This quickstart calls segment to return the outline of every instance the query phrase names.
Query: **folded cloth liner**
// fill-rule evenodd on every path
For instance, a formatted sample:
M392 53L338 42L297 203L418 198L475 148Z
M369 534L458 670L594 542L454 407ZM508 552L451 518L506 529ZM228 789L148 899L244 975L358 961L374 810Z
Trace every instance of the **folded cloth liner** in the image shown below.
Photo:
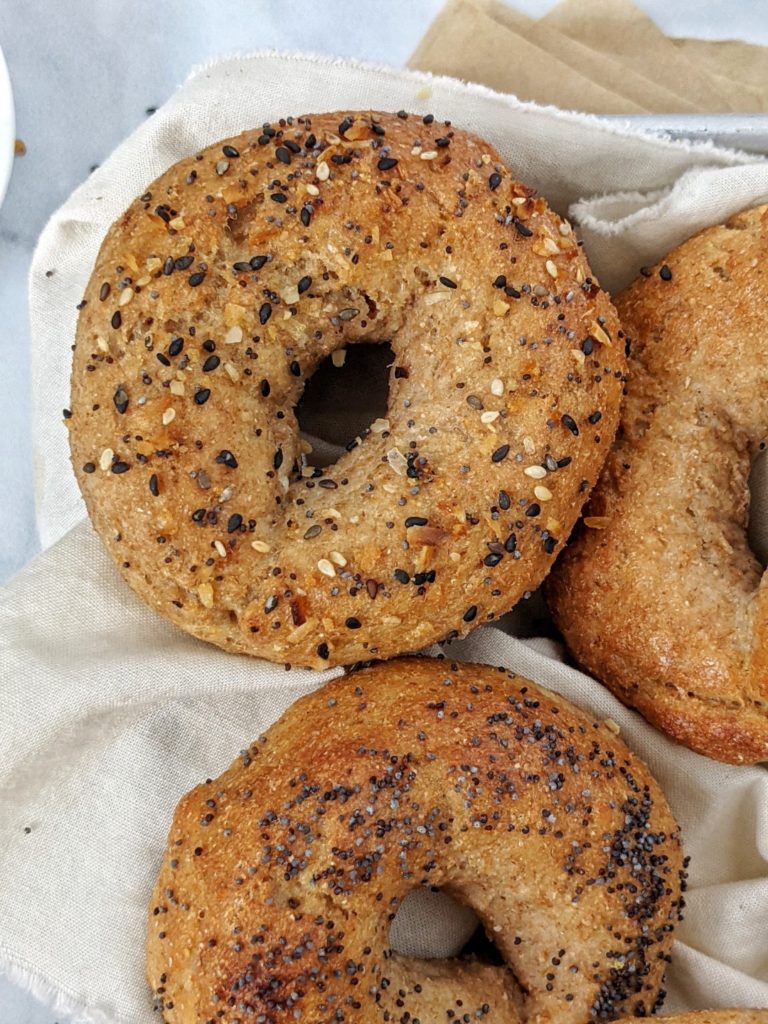
M123 584L87 522L69 468L60 411L68 402L68 370L77 306L102 237L113 219L170 163L217 139L281 116L321 109L405 109L449 119L490 139L521 178L536 186L564 213L572 206L584 223L591 260L605 281L617 288L695 229L768 197L768 164L714 148L651 140L585 116L536 107L489 90L423 74L308 57L266 53L220 61L198 71L98 169L53 218L41 238L31 277L36 443L41 534L51 547L0 593L0 671L5 682L0 729L0 875L0 970L82 1024L148 1024L155 1019L142 974L146 906L174 806L184 790L219 772L291 702L335 673L319 674L229 655L184 635L141 604ZM759 940L768 918L768 774L763 768L722 766L674 745L595 682L565 663L561 648L546 638L520 639L494 627L482 627L468 640L447 649L452 656L504 665L558 691L598 717L610 717L660 781L683 828L686 850L692 857L687 917L678 934L669 975L669 1011L717 1006L768 1006L768 948ZM400 952L443 956L459 949L476 922L466 911L456 913L440 894L417 894L405 903L392 938ZM324 436L339 439L338 422Z

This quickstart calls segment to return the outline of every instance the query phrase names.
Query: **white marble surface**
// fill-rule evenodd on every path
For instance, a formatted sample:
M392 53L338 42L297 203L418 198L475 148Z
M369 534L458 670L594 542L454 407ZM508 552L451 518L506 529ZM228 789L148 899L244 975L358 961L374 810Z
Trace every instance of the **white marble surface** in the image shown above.
M0 44L5 52L15 94L18 135L27 143L27 155L17 160L8 194L0 213L0 423L0 464L4 491L3 528L0 532L0 581L28 562L38 549L33 516L26 276L35 240L49 215L84 177L146 116L146 109L161 104L192 66L214 55L269 46L334 54L402 65L441 5L441 0L260 0L132 0L0 0ZM639 0L668 34L742 38L768 44L767 0ZM0 1024L54 1024L54 1016L0 978ZM516 5L534 16L546 12L555 0L517 0Z

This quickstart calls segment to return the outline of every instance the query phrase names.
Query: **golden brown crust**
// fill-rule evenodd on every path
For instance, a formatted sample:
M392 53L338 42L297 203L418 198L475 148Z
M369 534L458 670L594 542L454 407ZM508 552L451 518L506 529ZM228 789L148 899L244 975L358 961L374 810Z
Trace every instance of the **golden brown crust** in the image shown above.
M646 768L607 726L595 722L567 701L501 669L426 659L400 659L344 676L297 702L220 777L187 794L177 808L151 906L148 942L148 978L168 1024L223 1024L252 1019L277 1024L298 1018L315 1023L353 1021L477 1019L504 1024L534 1019L541 1024L582 1024L586 1019L610 1020L623 1011L649 1014L657 1003L681 901L682 855L677 827L662 793ZM389 922L406 894L421 886L440 886L475 910L509 967L494 967L472 961L410 961L387 953Z
M708 756L736 763L768 760L768 604L765 577L747 542L749 467L768 430L768 378L766 374L766 309L768 305L768 207L759 207L688 240L617 299L617 306L632 344L631 374L619 434L586 514L595 528L580 528L548 583L549 603L575 657L623 700L676 740Z
M652 1018L660 1024L703 1024L768 1024L768 1009L723 1009L719 1010L700 1011L667 1017L665 1016ZM628 1018L616 1024L626 1024L643 1021L647 1024L647 1018Z
M172 166L112 227L99 255L80 316L72 379L71 442L73 462L92 520L124 577L144 600L186 630L226 649L319 667L396 654L466 631L501 614L543 579L595 481L616 424L625 363L618 321L606 295L598 289L570 227L510 174L490 145L460 130L420 118L358 113L307 116L246 133ZM391 339L394 353L387 420L333 466L306 479L293 407L320 360L345 344Z

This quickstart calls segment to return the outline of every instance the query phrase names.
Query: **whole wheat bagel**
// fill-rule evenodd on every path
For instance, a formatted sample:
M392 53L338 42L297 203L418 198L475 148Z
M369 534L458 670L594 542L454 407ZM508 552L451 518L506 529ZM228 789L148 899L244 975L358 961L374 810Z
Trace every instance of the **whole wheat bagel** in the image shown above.
M747 536L750 466L768 431L768 206L751 210L688 240L615 300L632 345L630 380L617 439L590 504L585 524L566 551L549 583L548 596L555 618L577 660L622 699L679 742L712 757L735 763L768 760L768 591L762 567L750 549Z
M543 579L596 479L617 421L624 366L624 344L614 310L595 282L570 227L514 178L488 143L429 117L357 113L291 118L218 144L169 168L126 212L107 234L86 292L77 330L69 423L73 463L92 521L126 580L151 606L193 634L234 651L315 667L395 655L468 630L505 612ZM294 410L305 383L323 359L349 343L386 340L393 347L388 413L356 448L324 471L307 469Z
M176 810L149 914L148 975L159 1008L168 1024L271 1022L475 1021L573 1024L614 1019L623 1012L649 1015L661 997L664 972L681 907L682 853L676 824L656 781L607 724L597 723L563 699L501 669L426 659L402 659L347 675L300 699L217 780L209 780L184 797ZM406 894L421 886L439 886L476 911L507 965L501 968L472 960L409 961L389 951L389 925Z

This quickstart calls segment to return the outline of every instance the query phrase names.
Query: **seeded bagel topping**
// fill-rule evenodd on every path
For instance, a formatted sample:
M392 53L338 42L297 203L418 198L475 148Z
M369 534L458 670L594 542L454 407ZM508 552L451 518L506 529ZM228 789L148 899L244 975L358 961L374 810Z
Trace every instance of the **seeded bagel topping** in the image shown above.
M434 118L357 112L282 119L217 144L167 170L129 209L105 240L80 312L68 430L88 510L118 566L138 593L188 631L228 648L293 663L324 666L382 657L453 637L498 617L538 585L573 525L613 434L624 377L624 337L571 229L508 170L489 144ZM350 345L386 341L393 349L387 410L346 443L346 453L333 465L319 467L299 432L295 409L304 387L325 359L343 376ZM350 385L365 397L368 382Z

